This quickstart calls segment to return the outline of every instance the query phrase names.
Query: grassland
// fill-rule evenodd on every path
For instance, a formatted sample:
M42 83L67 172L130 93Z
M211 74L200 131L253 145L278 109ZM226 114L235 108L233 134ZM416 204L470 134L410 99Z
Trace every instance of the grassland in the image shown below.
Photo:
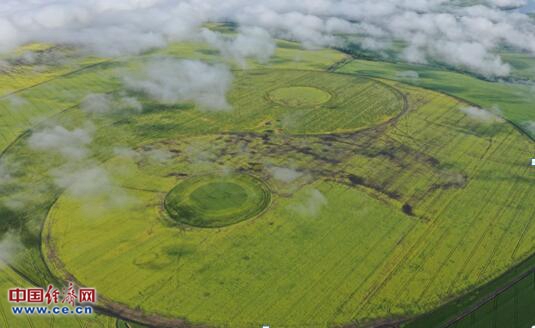
M506 118L520 126L526 122L535 120L535 113L530 109L535 99L530 85L508 83L492 82L478 79L474 77L438 68L418 65L412 65L400 63L389 63L357 59L348 62L336 70L340 72L390 79L452 95L486 108L498 108ZM517 55L519 61L527 61L523 56ZM533 137L533 131L526 131L531 133Z
M88 93L113 92L121 85L114 69L125 67L134 66L146 57L141 56L137 59L121 63L121 58L114 62L104 59L91 59L79 63L71 62L63 68L55 65L44 65L37 70L29 63L27 69L18 64L17 72L1 75L6 80L2 114L4 118L0 130L2 137L2 164L10 170L9 179L2 182L1 232L5 236L13 234L15 239L22 244L9 259L10 266L16 269L17 275L23 276L27 284L44 286L49 283L62 284L49 271L44 262L40 250L41 245L40 230L48 209L60 192L54 185L46 170L62 162L57 158L38 159L24 147L32 128L37 130L48 124L62 124L69 129L76 126L86 119L81 117L77 106ZM329 49L316 52L306 52L285 42L281 42L282 49L273 59L273 66L288 65L304 69L309 68L327 69L331 65L345 56ZM179 44L151 55L158 56L180 52L174 57L185 58L198 58L213 62L218 56L214 52L206 51L207 47L193 44ZM58 320L54 321L26 317L29 326L55 326ZM96 147L97 160L106 159L113 151L112 147L103 147L102 143ZM20 52L45 50L50 46L32 46ZM120 132L114 135L115 141L127 143L128 138L120 139L125 134ZM2 267L1 275L14 276L9 267ZM27 153L22 157L14 157L9 154L20 151ZM9 308L6 299L1 299L2 305L7 312ZM98 315L94 325L104 327L107 323L99 323ZM61 321L70 326L77 325L68 319ZM87 321L79 319L80 325L88 325ZM125 117L120 114L112 118L116 120ZM146 104L146 107L161 108L156 105ZM40 160L51 160L46 165ZM11 326L17 326L8 318ZM32 73L25 74L22 69Z
M447 303L433 311L420 316L406 323L403 327L412 328L439 327L497 327L506 326L514 328L529 327L535 318L534 305L534 297L535 282L533 269L535 257L531 256L520 264L512 268L502 275L486 284L469 292L465 295Z
M459 110L469 105L447 95L382 80L405 96L410 110L393 124L374 129L336 135L292 135L287 132L269 133L260 126L258 132L227 131L223 134L191 134L150 144L153 149L166 150L177 155L164 164L118 157L107 162L106 167L117 178L117 186L137 200L129 210L108 210L97 219L86 214L79 200L63 195L52 208L45 230L52 266L58 274L69 272L83 283L98 286L109 298L124 304L136 304L149 313L157 312L166 317L185 317L194 322L243 327L264 322L280 325L326 326L356 321L361 323L384 318L399 318L433 309L447 299L492 278L532 252L533 229L529 223L533 213L530 202L532 184L527 159L534 147L531 141L505 121L481 122ZM162 224L161 204L166 193L179 181L190 175L225 170L249 172L273 184L273 204L263 216L223 229L181 229ZM290 182L276 181L264 163L279 166L290 166L309 175ZM94 242L91 247L74 250L65 245L85 238ZM191 146L214 155L214 160L203 160L189 153ZM134 284L149 293L126 292L119 281L126 286ZM126 273L115 281L105 282L105 278L116 274L119 267ZM129 228L107 233L111 224L124 227L129 222ZM103 270L112 257L115 264ZM106 250L108 256L91 255ZM92 266L84 265L89 257L92 261ZM159 128L156 136L164 139ZM162 298L170 303L162 307Z
M532 254L535 244L533 173L527 164L535 149L532 140L502 118L484 122L464 110L473 102L490 107L494 99L504 102L502 112L518 122L531 118L523 112L530 101L506 102L518 89L441 72L426 75L421 69L417 81L398 76L399 67L358 60L335 66L346 57L334 51L306 52L288 43L283 43L277 55L268 65L250 64L249 70L234 70L235 82L228 97L234 111L214 113L200 110L191 104L163 105L138 93L127 94L140 98L145 110L138 114L117 112L99 116L86 115L77 105L88 92L103 92L113 96L123 92L115 73L118 68L136 70L151 56L193 57L215 62L218 56L201 45L178 45L119 62L105 63L19 92L21 97L56 104L42 112L51 117L20 136L31 124L22 115L33 117L37 101L20 108L20 127L7 136L2 161L11 167L12 179L1 191L2 201L25 200L24 207L8 213L13 219L5 222L4 231L16 230L26 249L19 253L11 265L35 284L67 278L98 289L101 305L139 321L171 325L196 324L237 327L256 325L324 327L352 323L384 322L421 314L493 278ZM270 185L271 204L261 215L224 227L211 229L178 225L168 219L164 204L168 193L193 177L216 174L250 174ZM62 159L52 152L35 151L27 145L30 135L54 123L70 129L83 127L89 118L93 123L90 165L104 169L111 182L106 192L81 196L72 188L58 188L50 171L62 167ZM446 91L467 101L415 85ZM214 196L203 192L198 201ZM357 74L386 77L372 79ZM345 74L329 73L334 68ZM391 81L397 78L412 84Z

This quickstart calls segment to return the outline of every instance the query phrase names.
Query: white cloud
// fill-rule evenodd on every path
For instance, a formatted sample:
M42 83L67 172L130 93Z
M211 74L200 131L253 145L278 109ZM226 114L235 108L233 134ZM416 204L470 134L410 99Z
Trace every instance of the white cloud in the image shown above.
M153 161L160 163L164 163L168 161L174 157L173 153L167 150L161 149L152 149L145 151L143 154L148 158Z
M0 51L5 51L10 50L15 47L21 44L21 40L19 40L19 33L16 27L7 19L3 17L0 17Z
M82 159L88 154L87 145L91 144L92 138L90 128L79 128L72 130L68 130L62 126L58 125L53 127L46 128L40 131L33 132L28 141L30 148L35 150L44 151L56 152L69 159Z
M524 6L529 2L526 0L488 0L487 2L491 5L496 6L502 8L514 8Z
M24 105L28 103L27 100L22 97L15 94L8 96L7 99L8 101L11 109L15 109Z
M523 128L528 131L528 133L534 136L535 136L535 121L527 121L522 124Z
M65 190L66 194L70 197L81 200L88 201L88 203L84 202L83 206L88 215L95 216L101 215L106 209L119 208L123 208L135 204L136 200L123 189L113 184L112 180L107 171L103 168L94 163L88 162L84 166L80 167L68 164L58 168L51 170L51 174L54 179L54 183L60 188ZM93 199L97 199L97 201L90 201Z
M137 98L125 96L115 99L111 94L90 94L85 97L82 101L80 106L83 111L87 113L96 114L105 114L122 111L128 111L138 113L142 111L143 107Z
M317 189L311 189L306 192L305 199L300 201L300 203L292 205L291 208L299 214L306 217L317 217L320 213L322 208L327 205L328 202L326 197Z
M501 118L497 109L491 110L475 107L467 107L460 110L467 115L470 119L481 122L486 123L492 123L503 122L503 119Z
M112 96L105 94L89 94L82 100L81 105L82 110L88 113L95 113L100 114L110 112L112 104Z
M122 97L119 101L119 108L129 110L136 112L140 112L143 110L143 106L139 100L137 98L133 97Z
M18 234L9 231L3 235L0 240L0 259L5 262L10 263L14 258L19 251L23 250L23 246L19 237ZM1 269L1 264L0 267Z
M214 144L210 142L201 140L195 140L188 144L183 153L183 156L185 156L189 162L198 165L215 162L219 158L214 148Z
M133 149L124 147L117 147L113 149L113 151L114 155L122 157L125 157L135 159L139 159L141 155Z
M55 183L62 188L68 189L69 194L76 197L84 197L100 195L106 191L110 186L110 181L107 172L101 168L95 167L88 168L70 171L70 167L62 167L52 171Z
M272 166L274 167L269 167L268 170L276 180L283 182L290 182L296 180L304 174L294 169L282 167Z
M123 80L126 87L132 90L146 93L149 96L157 100L165 103L186 102L192 102L198 105L201 110L223 111L231 109L226 99L226 95L231 86L232 80L232 75L229 69L223 65L211 65L200 61L186 60L179 60L167 58L154 59L147 63L143 69L142 74L124 76Z
M0 186L10 181L11 179L11 175L8 168L3 160L0 160Z
M434 44L432 49L428 49L428 51L435 55L435 59L459 68L478 73L487 77L498 76L505 76L509 75L511 69L509 65L504 63L498 55L494 55L488 52L481 44L473 42L456 42L446 41L446 42Z
M221 40L220 36L212 34L208 38L232 58L254 57L263 61L271 51L270 35L298 40L307 48L340 45L342 41L341 34L360 34L363 48L380 49L399 39L407 44L403 58L416 62L438 61L487 76L504 76L508 74L507 64L495 53L503 45L535 54L535 24L527 15L506 11L499 8L522 5L526 0L489 0L478 5L458 6L447 0L319 0L309 1L285 0L233 1L197 0L169 1L165 0L118 0L114 1L96 0L49 1L43 0L23 1L7 0L0 3L0 50L6 50L31 41L41 41L79 45L105 55L136 54L153 48L165 46L169 41L202 39L202 24L209 21L228 21L237 23L244 27L234 40Z
M11 68L11 66L8 61L4 60L0 60L0 72L5 73L3 72L8 72Z
M397 73L397 77L407 79L417 79L420 77L418 72L414 71L403 71Z
M254 58L261 63L266 63L271 56L275 53L276 46L274 41L268 32L261 28L257 27L243 27L237 36L231 37L206 29L202 29L202 37L207 43L219 49L223 56L230 58L236 61L244 67L246 58Z

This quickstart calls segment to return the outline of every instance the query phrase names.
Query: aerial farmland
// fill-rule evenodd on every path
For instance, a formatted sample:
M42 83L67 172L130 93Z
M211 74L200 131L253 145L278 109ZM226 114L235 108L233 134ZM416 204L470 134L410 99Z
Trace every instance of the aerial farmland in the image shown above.
M535 324L535 116L535 27L529 3L519 1L423 1L419 4L393 0L376 3L365 1L246 2L186 1L37 1L0 3L0 283L4 293L0 300L0 327L232 327L530 327Z

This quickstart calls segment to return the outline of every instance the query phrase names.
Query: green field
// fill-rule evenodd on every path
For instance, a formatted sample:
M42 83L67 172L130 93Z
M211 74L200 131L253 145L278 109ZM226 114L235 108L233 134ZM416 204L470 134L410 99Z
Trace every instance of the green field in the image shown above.
M390 79L452 95L486 108L498 108L505 117L519 125L535 120L535 113L529 109L535 100L534 94L529 84L500 83L481 80L474 77L433 67L400 63L387 63L378 61L358 60L353 60L338 68L339 72ZM411 76L416 72L417 78ZM528 131L534 136L534 131ZM413 73L407 75L407 72Z
M422 315L406 323L403 327L412 328L441 327L509 327L513 328L530 327L535 318L535 275L534 266L535 258L532 256L502 275L465 295L449 302L433 311Z
M453 298L484 284L530 256L535 251L535 176L529 165L535 146L527 134L507 120L520 123L534 118L524 111L530 103L528 98L506 103L521 87L485 82L456 73L420 71L417 81L397 74L407 69L390 64L351 60L335 50L308 51L281 40L276 56L264 65L251 62L246 70L234 67L232 88L227 96L232 111L209 111L192 103L161 103L142 93L124 90L116 73L122 70L138 71L153 57L193 58L217 63L218 56L201 44L176 44L167 48L118 61L109 61L17 91L17 96L27 100L10 119L9 128L0 128L4 138L1 162L10 169L10 179L0 190L1 204L23 202L24 206L3 206L3 231L15 231L24 246L9 263L33 285L69 280L98 289L100 305L110 314L119 313L141 323L180 326L252 327L266 323L276 327L322 327L391 322L430 312ZM79 129L91 131L92 142L85 145L86 158L64 165L64 152L33 147L32 137L59 125L70 131ZM136 97L144 107L141 112L119 110L100 115L83 111L80 104L87 93L106 93L119 109L122 96ZM492 115L483 121L474 103L491 108L494 98L503 100L502 112L506 119ZM109 327L112 317L98 316L76 324ZM62 326L39 319L29 318L34 326ZM0 277L17 276L8 267ZM40 121L31 119L42 112ZM74 182L62 183L74 175Z

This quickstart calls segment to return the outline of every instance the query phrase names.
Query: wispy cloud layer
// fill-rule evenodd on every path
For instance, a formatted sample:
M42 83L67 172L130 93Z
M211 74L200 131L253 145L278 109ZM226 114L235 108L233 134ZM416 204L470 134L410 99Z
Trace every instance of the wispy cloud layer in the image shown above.
M84 158L88 153L87 146L92 142L91 128L80 128L69 130L59 124L57 126L46 128L42 130L34 132L30 137L28 141L30 148L41 151L56 152L69 159L74 159L76 160Z
M248 27L246 28L242 28L237 36L233 37L228 37L208 29L203 29L201 33L203 38L205 41L219 50L223 56L234 60L244 67L246 58L253 58L262 63L266 63L274 53L276 48L274 40L266 30L258 27Z
M496 123L503 122L503 120L500 116L500 113L498 109L494 109L490 110L485 109L476 107L467 107L460 110L467 115L470 119L481 122L486 123Z
M311 189L306 192L305 198L296 204L292 204L290 207L301 216L314 218L318 216L321 212L322 208L327 205L328 202L326 197L319 190L315 189Z
M360 1L340 0L283 1L279 0L244 1L194 0L171 1L167 0L61 0L57 1L37 0L30 1L8 0L0 3L0 49L6 50L27 42L40 41L75 44L106 55L130 54L165 45L173 40L207 40L228 56L240 59L249 56L264 60L272 51L270 36L294 39L311 48L344 44L341 35L356 34L362 47L375 50L388 47L394 39L404 43L403 59L416 63L439 62L488 76L507 76L511 68L495 52L500 46L507 46L535 54L535 26L529 16L504 10L500 8L522 5L525 0L488 0L472 6L456 6L453 1L439 0L364 0ZM203 23L210 21L232 21L242 26L241 33L232 40L227 40L202 28Z
M134 91L143 92L154 99L164 103L173 103L181 101L190 101L200 106L200 110L229 110L230 106L227 101L226 95L231 86L232 80L232 75L228 67L221 65L211 65L200 61L186 60L179 60L168 58L161 58L150 61L145 65L142 73L137 75L126 75L123 79L126 87Z

